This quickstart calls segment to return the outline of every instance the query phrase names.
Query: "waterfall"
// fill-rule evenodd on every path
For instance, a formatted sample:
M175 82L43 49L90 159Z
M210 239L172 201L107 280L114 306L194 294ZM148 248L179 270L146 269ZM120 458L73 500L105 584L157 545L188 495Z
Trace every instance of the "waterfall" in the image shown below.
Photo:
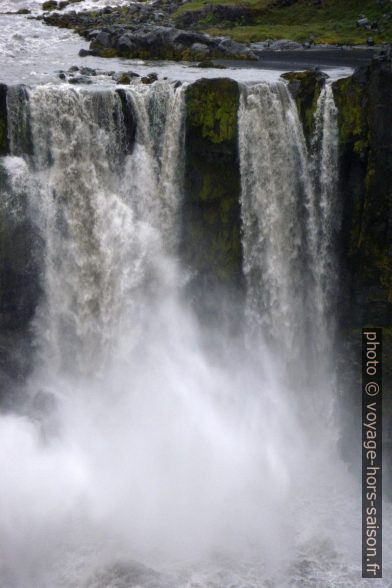
M48 370L93 371L103 365L108 354L119 353L118 344L139 325L142 299L156 296L161 288L170 288L170 271L165 273L162 267L163 252L175 243L176 217L181 188L182 90L174 90L170 84L157 84L152 92L144 88L127 92L125 98L136 119L137 134L132 155L126 155L126 141L123 109L119 94L113 90L91 92L60 86L56 88L41 86L29 90L16 88L10 92L9 101L12 152L19 156L26 142L26 116L33 150L27 157L32 177L40 185L39 198L34 192L35 219L46 246L44 268L45 296L36 318L36 326L39 333L42 360Z
M0 556L0 587L19 588L138 586L159 588L284 586L288 584L327 586L338 572L350 587L357 585L347 533L352 522L343 510L353 486L336 454L336 427L324 427L323 412L330 411L333 385L329 372L333 329L328 329L334 288L334 238L339 219L336 185L337 157L336 109L329 83L319 95L311 141L307 146L295 104L283 82L242 86L239 114L239 142L246 310L244 332L217 346L228 331L214 323L212 344L185 294L188 277L180 259L184 164L185 89L164 81L148 86L88 89L61 84L10 88L7 97L11 155L1 160L7 179L9 205L17 216L19 199L26 203L22 210L39 234L41 298L31 327L34 344L34 367L25 385L26 400L18 413L0 416L0 464L9 464L0 499L0 541L5 548ZM335 486L340 478L345 487L344 499Z
M335 289L334 244L333 238L338 228L337 193L337 118L331 85L327 83L321 92L315 115L314 133L308 150L295 104L286 85L282 82L275 84L263 84L243 87L239 116L240 165L241 169L244 261L244 270L247 281L247 309L248 321L253 330L258 329L282 350L282 358L294 360L309 355L309 351L318 349L318 362L331 340L331 326L333 319L330 309Z

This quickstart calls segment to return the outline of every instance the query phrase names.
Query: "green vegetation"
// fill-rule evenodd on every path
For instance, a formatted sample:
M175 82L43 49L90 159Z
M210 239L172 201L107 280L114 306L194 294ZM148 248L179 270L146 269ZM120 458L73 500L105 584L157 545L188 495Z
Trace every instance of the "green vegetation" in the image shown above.
M44 11L48 11L53 10L57 8L57 2L53 0L48 0L42 4L42 10Z
M223 79L221 80L214 80L214 84L206 80L202 80L191 86L187 93L187 103L188 123L193 127L200 127L202 138L206 138L215 143L221 143L225 141L234 141L237 131L237 115L239 98L237 84L235 84L229 79Z
M176 15L182 14L187 11L197 11L215 4L228 4L246 7L251 11L251 24L243 25L239 23L225 22L210 24L200 22L198 26L210 34L217 35L227 34L237 41L246 42L252 42L270 39L288 39L300 42L312 40L316 43L339 44L366 44L368 37L372 37L376 43L392 41L392 7L389 0L363 0L359 2L355 0L325 0L319 4L312 0L296 0L289 6L283 6L279 0L194 0L178 8ZM357 26L356 21L362 12L371 22L378 22L378 29L370 31Z
M187 88L186 95L186 173L184 221L184 256L187 262L194 267L213 284L222 283L237 287L242 282L242 251L240 231L240 178L237 136L238 130L239 86L232 79L201 79Z
M335 85L335 97L339 113L340 124L339 127L341 144L353 143L354 152L360 155L366 151L368 143L367 138L367 130L363 103L364 99L364 87L354 78L350 77L345 79L339 80Z
M390 107L390 97L392 86L392 75L389 69L381 64L365 72L359 72L350 78L340 80L334 84L335 99L339 113L340 154L345 176L342 196L351 202L347 222L347 230L345 234L349 265L352 270L356 286L360 290L362 303L374 323L382 326L391 325L392 307L392 261L388 240L391 206L391 176L392 170L390 153L392 113Z
M324 82L323 76L314 71L307 71L303 72L288 72L281 76L289 82L289 88L293 90L298 111L302 124L306 140L309 144L313 134L314 124L314 116L317 108L317 104Z

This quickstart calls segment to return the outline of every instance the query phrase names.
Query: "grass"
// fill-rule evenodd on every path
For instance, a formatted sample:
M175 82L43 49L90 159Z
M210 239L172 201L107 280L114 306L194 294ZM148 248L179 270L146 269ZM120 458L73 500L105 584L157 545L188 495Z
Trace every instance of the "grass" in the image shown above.
M385 0L381 4L376 0L324 0L324 5L316 4L314 0L297 0L290 6L279 6L276 0L209 0L194 0L178 8L177 15L189 10L198 10L213 4L230 4L248 7L251 12L251 24L243 24L211 22L200 23L200 28L213 35L227 35L238 41L247 42L252 42L270 39L289 39L301 42L312 39L315 43L338 44L349 44L354 45L365 44L369 36L373 37L376 43L392 42L392 4L389 0ZM379 23L380 32L367 30L357 27L356 21L361 13L367 16L370 22L375 21ZM391 19L384 17L384 14L391 15Z

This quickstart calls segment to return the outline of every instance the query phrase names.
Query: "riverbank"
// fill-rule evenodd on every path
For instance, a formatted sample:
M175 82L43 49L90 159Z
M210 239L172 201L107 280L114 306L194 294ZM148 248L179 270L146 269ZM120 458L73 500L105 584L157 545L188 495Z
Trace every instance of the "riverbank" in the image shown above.
M202 11L211 10L215 20L219 16L221 25L219 29L212 30L205 26L205 22L193 17L197 12L193 3L189 3L190 11L183 12L184 4L166 0L158 0L152 3L134 3L116 8L106 7L102 10L86 12L69 11L65 12L50 11L41 17L46 24L75 31L89 43L88 49L81 48L81 56L120 57L135 59L210 62L216 60L228 60L232 62L251 61L257 63L256 67L290 69L321 67L357 67L367 64L374 56L380 56L382 60L390 58L390 49L388 44L375 46L374 38L365 40L357 36L356 41L362 40L364 44L355 46L331 44L318 45L313 34L303 43L290 40L290 35L285 39L267 39L262 35L253 37L254 43L233 33L241 28L242 24L234 29L225 27L226 19L236 19L241 11L243 23L244 12L242 8L227 5L213 4L203 8ZM366 25L365 30L375 25L375 21L370 25Z

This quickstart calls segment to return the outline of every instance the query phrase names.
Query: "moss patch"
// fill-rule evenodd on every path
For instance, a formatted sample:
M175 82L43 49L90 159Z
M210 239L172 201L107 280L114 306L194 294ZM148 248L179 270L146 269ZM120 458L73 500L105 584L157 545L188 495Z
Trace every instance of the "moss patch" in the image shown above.
M238 153L238 126L239 88L237 83L228 79L202 79L188 87L186 94L186 125L185 148L186 153L185 186L185 197L183 214L182 251L184 262L196 274L192 282L191 291L204 300L219 299L222 307L224 299L228 292L237 293L242 289L242 261L239 158ZM210 309L205 316L211 315L211 321L216 310L214 305L214 312Z
M344 270L348 276L347 323L351 314L357 325L370 324L388 327L392 325L392 122L392 108L390 98L392 90L392 73L387 63L375 63L368 68L360 70L349 78L334 83L334 93L339 112L340 159L340 172L342 184L343 212L343 230L342 235L344 258Z
M298 111L302 124L306 140L309 144L314 128L314 115L317 108L318 99L325 82L324 77L317 72L309 71L303 72L287 72L281 76L289 82L289 88L296 102Z
M187 95L187 109L188 125L193 128L199 128L201 137L215 143L222 143L226 141L232 142L237 137L237 116L239 101L239 94L238 85L230 79L212 80L203 79L190 86Z
M351 144L355 152L359 154L365 153L368 146L365 100L365 90L364 86L359 80L353 77L339 80L335 85L335 98L339 113L339 125L340 143L344 145Z
M252 42L270 39L288 39L301 42L313 39L315 43L344 44L366 44L367 38L372 35L376 43L392 41L392 22L389 17L390 9L389 0L362 0L359 4L357 0L325 0L322 4L309 0L297 0L290 3L277 0L246 0L240 5L249 9L251 14L252 23L244 25L234 25L230 23L224 22L214 28L201 25L201 29L213 34L222 35L222 29L235 40L241 42ZM236 4L236 0L194 0L179 7L176 15L192 10L200 10L207 5L216 4ZM356 26L359 13L365 13L370 22L378 23L378 27L370 31Z

